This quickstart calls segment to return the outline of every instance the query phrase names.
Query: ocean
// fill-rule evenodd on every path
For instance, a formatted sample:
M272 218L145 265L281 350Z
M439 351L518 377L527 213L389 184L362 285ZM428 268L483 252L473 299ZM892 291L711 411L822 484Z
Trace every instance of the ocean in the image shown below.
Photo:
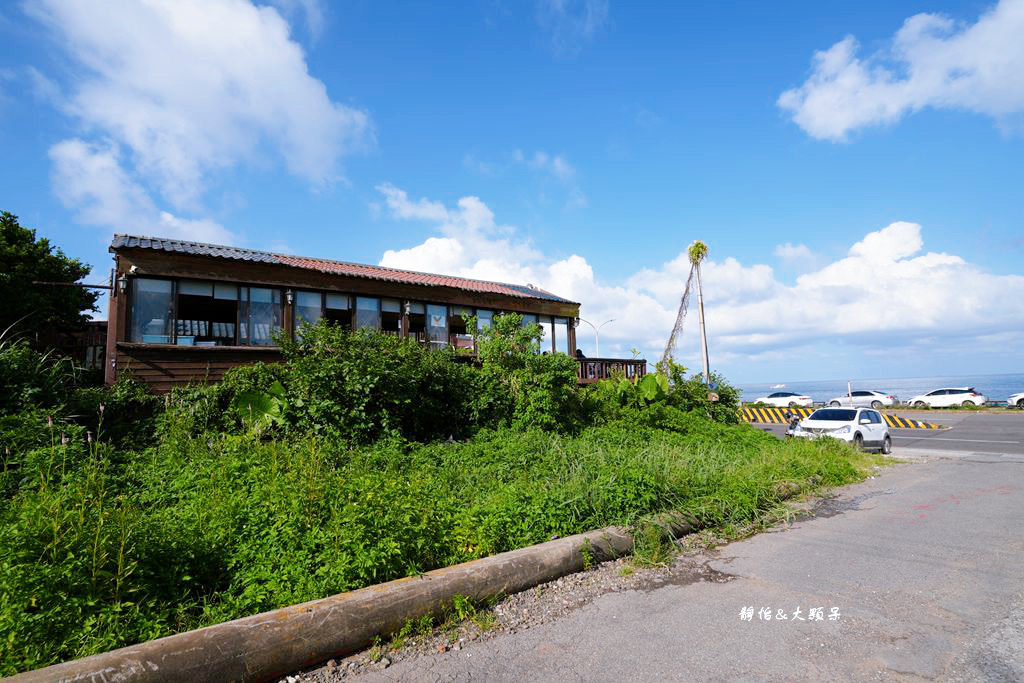
M851 379L852 389L877 390L895 396L902 401L938 388L972 387L992 401L1005 401L1012 394L1024 391L1024 373L1012 374L951 376L917 378ZM783 381L754 384L736 384L742 392L742 400L749 401L777 391L790 391L809 396L816 402L824 402L847 393L847 380Z

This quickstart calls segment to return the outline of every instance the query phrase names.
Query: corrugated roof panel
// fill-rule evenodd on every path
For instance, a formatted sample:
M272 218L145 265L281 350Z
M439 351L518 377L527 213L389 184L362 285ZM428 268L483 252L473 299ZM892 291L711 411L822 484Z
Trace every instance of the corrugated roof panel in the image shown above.
M184 253L236 260L241 260L286 265L302 269L392 282L445 287L517 297L538 299L575 304L576 303L535 287L502 283L388 268L384 267L286 255L247 249L186 241L115 234L110 251L127 248L139 248Z

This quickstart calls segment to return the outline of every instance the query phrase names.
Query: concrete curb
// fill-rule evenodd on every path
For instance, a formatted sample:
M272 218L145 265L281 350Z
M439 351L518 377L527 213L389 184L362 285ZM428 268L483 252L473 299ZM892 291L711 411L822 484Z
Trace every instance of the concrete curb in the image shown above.
M439 619L457 594L480 600L517 592L583 569L586 552L594 563L631 554L635 540L626 528L612 526L426 573L248 617L20 674L8 680L21 683L49 681L131 682L196 681L269 681L335 657L345 656L368 646L377 635L387 635L399 630L406 621L430 614ZM697 520L681 514L667 513L653 518L666 536L678 537L698 529Z

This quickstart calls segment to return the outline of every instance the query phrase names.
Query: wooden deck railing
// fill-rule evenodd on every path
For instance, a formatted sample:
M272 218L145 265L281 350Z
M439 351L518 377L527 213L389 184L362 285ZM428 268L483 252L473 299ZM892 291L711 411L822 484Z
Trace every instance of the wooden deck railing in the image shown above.
M579 384L591 384L621 373L629 380L635 381L645 375L647 363L645 359L581 358L579 358Z

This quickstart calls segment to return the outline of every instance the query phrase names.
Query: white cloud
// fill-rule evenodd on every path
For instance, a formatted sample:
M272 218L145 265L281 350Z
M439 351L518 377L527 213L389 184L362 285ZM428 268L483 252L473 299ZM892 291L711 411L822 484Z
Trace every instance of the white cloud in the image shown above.
M537 19L540 26L549 36L553 51L559 56L572 56L579 52L583 45L591 40L600 28L607 22L609 5L608 0L537 0Z
M777 103L812 137L843 142L853 130L873 125L894 123L907 114L929 107L961 109L985 115L1002 122L1024 110L1024 0L1002 0L971 25L960 25L939 14L917 14L906 20L887 48L862 58L857 56L859 45L850 35L828 49L815 53L813 73L800 87L783 92Z
M781 261L783 265L790 268L803 269L812 266L817 262L817 258L811 249L804 244L793 244L789 242L777 245L774 250L775 256Z
M197 208L209 174L247 162L258 161L269 152L280 156L290 172L318 187L338 179L339 158L366 143L371 137L369 116L364 111L331 101L323 83L310 75L301 47L290 38L288 25L273 7L257 7L244 0L186 0L142 2L110 0L100 3L46 0L27 9L52 31L55 39L68 53L76 70L73 90L62 108L81 123L84 133L112 140L128 152L123 162L138 179L152 185L175 207Z
M29 81L31 94L38 100L47 104L59 106L63 96L60 86L54 81L47 77L32 66L27 66L26 73Z
M144 189L130 178L121 166L119 149L111 143L105 146L93 145L79 139L68 139L51 147L49 155L54 165L54 185L63 204L76 210L77 220L84 224L110 228L116 231L224 244L237 243L237 237L210 219L186 219L158 209Z
M376 186L376 189L384 195L386 204L394 216L401 219L431 220L441 222L446 220L448 216L447 210L442 203L421 199L417 203L409 200L406 192L389 183L383 183Z
M523 165L544 176L552 178L568 190L568 197L566 201L566 208L574 209L586 207L588 203L587 197L577 183L577 172L574 166L562 155L553 155L541 150L536 151L531 155L527 155L521 150L516 149L513 153L512 159L516 164Z
M827 352L834 344L843 344L851 360L876 351L912 349L937 337L949 348L972 344L977 337L1024 339L1024 275L993 275L955 255L925 251L920 224L897 221L853 243L845 257L799 276L793 285L782 284L769 264L744 264L732 257L707 260L702 268L707 325L715 363L743 364L793 362ZM477 197L465 197L436 222L436 233L417 246L385 253L380 265L517 283L531 283L582 304L581 316L597 324L613 317L616 321L601 329L602 354L628 355L629 348L639 347L652 362L658 360L672 327L690 268L684 247L672 260L641 270L619 284L603 280L583 256L575 254L563 259L546 259L512 228L498 226L490 209ZM689 365L696 367L696 299L693 295L679 355ZM408 207L429 206L437 212L438 203L422 199L412 204L398 188L386 186L393 196L405 201L387 202L394 218L424 218ZM586 353L593 353L592 332L584 326L578 332L578 343ZM802 252L801 245L790 245L789 251Z
M310 35L314 40L318 40L322 35L326 25L326 13L324 4L319 0L268 0L268 4L273 5L289 19L299 16L304 18L306 27Z
M525 164L532 169L546 172L564 183L569 183L575 178L576 172L575 168L561 155L551 155L543 151L535 151L532 156L527 156L520 150L515 150L512 157L516 162Z

